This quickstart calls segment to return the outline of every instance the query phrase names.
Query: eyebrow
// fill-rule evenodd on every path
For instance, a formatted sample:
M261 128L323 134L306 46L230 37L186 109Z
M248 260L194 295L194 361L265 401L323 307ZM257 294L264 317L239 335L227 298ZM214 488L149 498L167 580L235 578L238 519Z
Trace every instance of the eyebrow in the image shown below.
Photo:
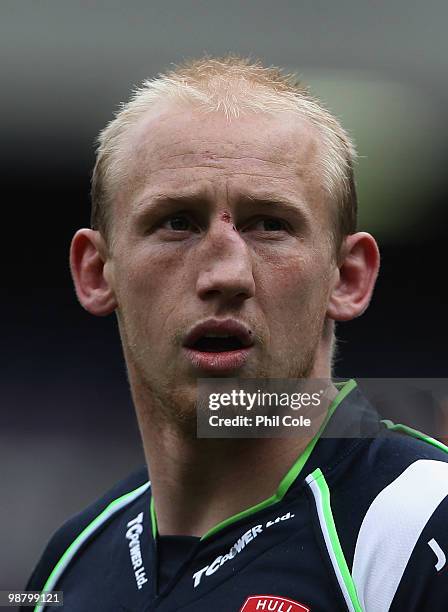
M269 195L250 195L246 194L239 197L239 202L247 206L272 208L275 212L282 212L286 213L299 214L304 217L308 216L304 208L302 201L299 199L295 201L287 197L280 197L277 195L273 196Z
M144 196L140 201L138 201L135 208L137 213L150 211L161 205L165 205L170 204L174 205L181 204L198 204L206 202L207 198L197 194L176 194L170 195L166 193L157 193Z
M243 193L237 199L237 204L255 208L260 207L271 208L273 212L299 215L305 219L309 216L300 198L296 201L290 198L267 193L259 194L253 194ZM171 194L160 192L161 193L149 194L141 199L136 205L135 211L137 215L148 213L163 205L170 206L183 206L188 205L197 206L210 203L210 199L206 194L196 193L181 193Z

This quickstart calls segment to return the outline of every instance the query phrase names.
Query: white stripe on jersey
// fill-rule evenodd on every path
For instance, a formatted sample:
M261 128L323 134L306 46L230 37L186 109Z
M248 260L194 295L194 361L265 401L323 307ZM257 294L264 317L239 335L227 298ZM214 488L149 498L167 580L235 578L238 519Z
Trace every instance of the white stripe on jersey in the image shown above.
M389 485L379 493L370 506L363 520L358 536L355 549L352 574L362 608L366 612L385 612L389 609L412 552L425 526L438 506L448 494L448 463L434 460L417 460Z

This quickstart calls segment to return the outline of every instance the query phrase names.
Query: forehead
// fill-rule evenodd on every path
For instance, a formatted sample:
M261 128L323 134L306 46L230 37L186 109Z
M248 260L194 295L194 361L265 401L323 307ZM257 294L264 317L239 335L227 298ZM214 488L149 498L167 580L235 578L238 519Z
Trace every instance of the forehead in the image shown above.
M121 146L121 162L125 167L127 179L122 187L120 200L128 201L143 190L153 186L154 191L166 189L176 190L186 189L190 191L199 186L212 191L225 186L228 197L242 189L267 189L288 195L294 194L306 200L322 199L323 194L319 158L320 143L317 131L308 121L291 112L285 112L274 115L252 113L228 120L223 112L206 113L190 107L172 106L168 108L152 108L126 133Z

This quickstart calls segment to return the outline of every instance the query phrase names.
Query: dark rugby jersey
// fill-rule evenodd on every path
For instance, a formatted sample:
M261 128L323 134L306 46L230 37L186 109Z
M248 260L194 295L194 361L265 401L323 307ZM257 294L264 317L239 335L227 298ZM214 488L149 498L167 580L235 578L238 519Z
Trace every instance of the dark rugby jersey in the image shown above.
M439 442L407 428L382 421L352 380L342 386L330 409L331 417L326 426L326 437L315 438L291 468L272 497L220 523L201 538L185 536L159 536L148 475L145 469L129 477L88 509L71 519L52 537L26 588L30 590L61 590L64 594L64 612L177 612L235 612L257 610L288 612L349 610L359 612L447 611L448 607L448 573L445 555L448 550L448 449ZM44 611L44 606L36 606L35 612ZM237 488L248 484L236 481Z

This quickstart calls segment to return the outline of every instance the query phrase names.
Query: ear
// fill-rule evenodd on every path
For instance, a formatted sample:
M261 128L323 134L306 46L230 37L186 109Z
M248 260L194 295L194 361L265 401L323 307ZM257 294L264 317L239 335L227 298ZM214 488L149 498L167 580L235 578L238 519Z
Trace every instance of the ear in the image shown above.
M100 232L89 229L82 229L77 231L72 241L70 251L70 266L78 299L83 307L89 312L98 316L104 316L113 312L117 306L115 295L111 283L111 274L107 272L108 266L107 261L109 257L107 246Z
M347 237L342 246L340 264L336 273L335 282L332 289L327 310L327 316L336 321L346 321L355 318L363 313L367 308L371 298L378 273L380 259L378 247L375 240L370 234L363 232L358 232Z

